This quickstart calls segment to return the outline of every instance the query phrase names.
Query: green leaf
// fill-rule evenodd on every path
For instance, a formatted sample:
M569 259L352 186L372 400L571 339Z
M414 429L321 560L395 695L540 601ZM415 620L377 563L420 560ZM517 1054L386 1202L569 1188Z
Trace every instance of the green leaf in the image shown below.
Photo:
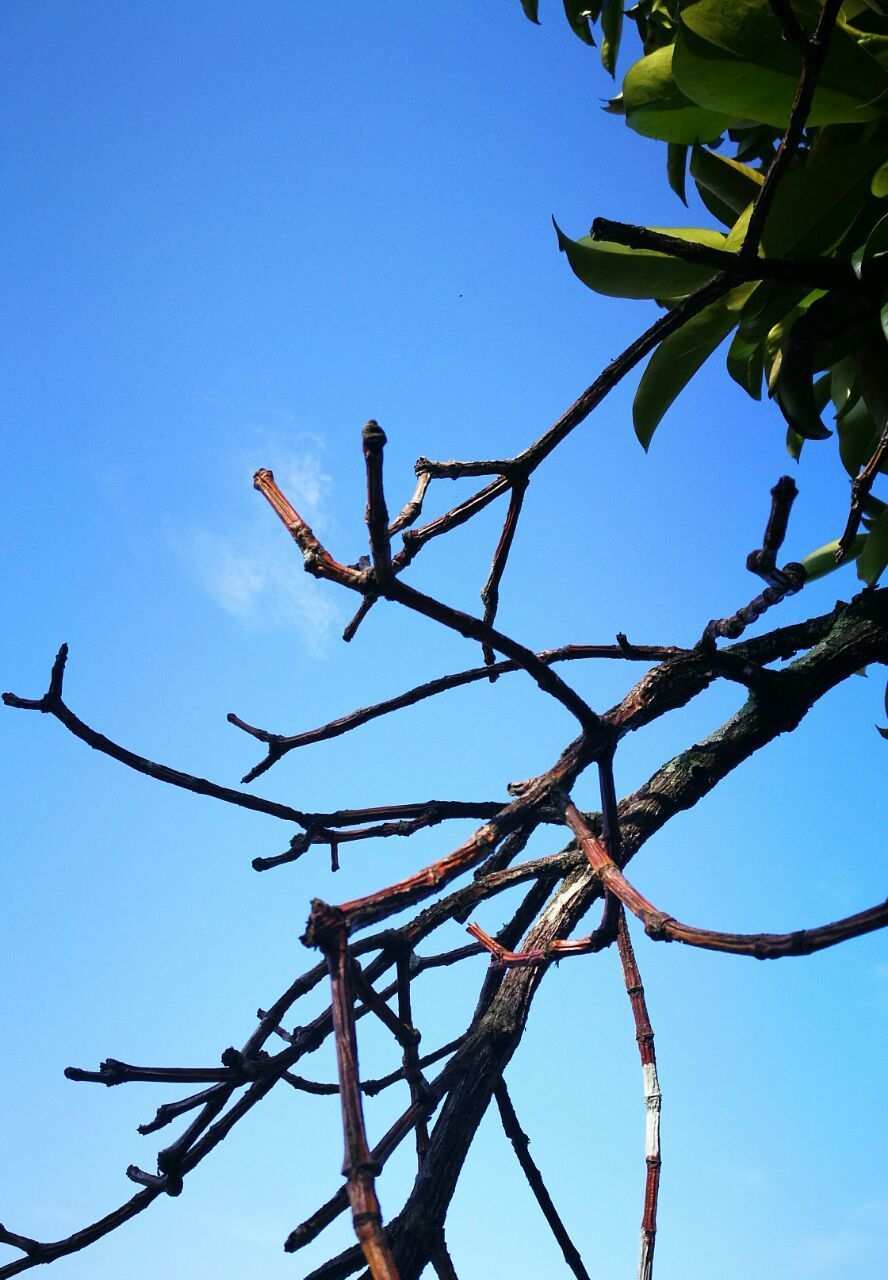
M528 19L535 24L539 24L538 9L538 0L521 0L523 10Z
M858 535L855 539L848 554L839 565L836 561L836 553L838 549L838 539L833 540L808 554L801 562L806 574L806 581L815 580L855 560L864 548L867 540L867 535Z
M735 221L725 240L725 249L729 252L739 252L742 246L746 236L754 205L751 202Z
M701 146L694 146L689 171L700 189L704 189L713 195L734 214L731 224L742 214L756 197L763 183L763 176L748 166L715 153Z
M672 300L685 296L708 281L716 273L712 267L689 263L655 251L635 249L588 237L575 241L563 234L556 224L559 247L567 255L571 268L583 283L598 293L613 297ZM721 232L701 228L651 228L682 239L720 249L725 239Z
M687 207L686 190L686 171L688 148L686 144L676 143L667 143L667 176L670 187Z
M719 137L731 123L731 116L705 110L688 99L677 86L672 75L673 46L669 45L655 51L631 65L624 79L622 94L627 122L634 131L645 136L668 142L689 144L711 141Z
M885 348L880 336L861 341L855 347L855 360L862 400L874 425L873 433L868 443L861 442L866 452L861 460L862 464L867 463L875 451L880 437L888 421L888 365ZM882 472L888 472L888 456L886 456L878 469Z
M888 196L888 159L876 170L871 181L871 190L873 195L877 197L883 197Z
M780 36L780 27L767 0L685 0L675 45L674 76L681 91L702 108L785 128L799 81L799 55ZM860 123L883 115L884 104L875 102L888 90L888 76L877 60L865 51L845 28L838 26L833 33L808 120L810 126L831 123ZM813 28L821 9L820 0L793 0L793 7L805 27Z
M663 341L651 357L640 382L633 404L633 420L636 435L644 448L648 449L653 435L664 414L696 372L735 326L737 317L729 313L721 300L706 308Z
M766 222L762 242L766 257L778 257L790 254L802 258L826 255L839 242L858 215L870 174L884 154L884 145L868 142L836 149L819 159L809 158L808 162L789 171L780 182Z
M591 6L574 0L564 0L564 10L569 24L576 35L585 43L591 46L595 43L592 34L590 22Z
M796 432L791 427L787 427L786 436L785 440L787 451L794 461L798 461L804 445L804 439Z
M871 229L865 242L852 256L852 264L859 279L863 281L874 264L874 260L888 253L888 213Z
M835 408L837 421L839 421L853 409L860 397L860 391L854 357L849 355L836 362L832 367L831 374L830 394Z
M880 726L874 726L877 728L877 732L885 739L888 739L888 728L878 727Z
M621 41L623 18L623 0L604 0L601 13L601 22L602 40L600 54L603 67L613 78Z
M761 281L748 281L735 286L726 294L726 304L730 311L741 312L752 297L761 286Z
M826 439L832 434L822 422L814 380L809 348L794 340L794 330L782 348L778 371L773 387L773 395L788 425L799 435L806 439Z
M880 515L866 536L866 543L858 558L858 576L870 586L874 586L888 565L888 509Z
M805 287L764 280L742 309L740 316L740 329L749 340L766 338L778 323L790 323L817 299L823 295L821 291L806 292Z
M763 364L762 341L751 341L739 331L733 338L727 354L727 367L730 377L753 398L760 401L762 394Z
M888 509L888 504L876 498L870 493L863 498L863 521L868 529L878 519L882 512Z
M856 406L845 415L837 419L837 429L841 461L846 471L852 478L857 476L860 470L872 454L878 438L878 431L864 402L860 399Z

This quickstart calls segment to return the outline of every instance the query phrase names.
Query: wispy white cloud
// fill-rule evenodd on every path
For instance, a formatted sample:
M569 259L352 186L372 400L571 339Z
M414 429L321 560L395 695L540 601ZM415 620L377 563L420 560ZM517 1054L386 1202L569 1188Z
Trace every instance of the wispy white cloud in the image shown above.
M249 629L285 628L296 632L311 653L320 658L326 653L342 614L330 587L304 574L298 554L278 523L265 507L250 505L249 512L223 530L201 527L189 529L180 541L188 565L203 590L221 608ZM258 450L254 441L246 468L241 458L232 460L238 471L251 469L257 456L270 463L283 490L291 497L310 524L332 526L327 504L332 481L324 469L322 444L311 436L302 436L295 449L291 440L286 446L266 433Z

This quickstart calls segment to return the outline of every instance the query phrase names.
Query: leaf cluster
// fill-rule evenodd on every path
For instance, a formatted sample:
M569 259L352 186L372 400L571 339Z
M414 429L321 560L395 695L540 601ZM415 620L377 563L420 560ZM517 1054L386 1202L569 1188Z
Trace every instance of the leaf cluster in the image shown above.
M641 0L625 14L637 29L642 55L631 63L607 109L635 132L665 144L667 180L684 205L693 191L713 222L708 226L645 229L686 242L690 252L663 251L616 242L594 233L574 240L559 230L559 245L578 278L597 293L673 306L735 263L734 286L670 335L656 348L642 376L633 405L634 430L646 450L668 408L709 357L727 340L727 372L752 399L773 398L785 422L787 450L798 460L806 443L835 439L838 461L854 483L876 456L871 472L888 472L888 449L878 450L888 422L888 9L887 0L846 0L830 39L800 143L779 181L749 262L749 222L789 121L803 63L823 8L819 0ZM856 559L859 577L873 586L888 566L888 505L871 492L872 474L863 494L860 532L839 559ZM614 5L564 2L570 27L588 44L600 33L602 63L614 75L623 27ZM809 578L837 566L838 537L805 560ZM696 248L734 255L718 264L693 257ZM537 3L522 0L527 16L538 21Z

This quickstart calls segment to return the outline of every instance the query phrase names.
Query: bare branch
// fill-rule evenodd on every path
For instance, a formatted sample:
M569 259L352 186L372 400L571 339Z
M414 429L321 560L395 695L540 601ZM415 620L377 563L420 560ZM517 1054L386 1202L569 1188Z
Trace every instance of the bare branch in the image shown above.
M788 956L809 954L888 925L888 901L860 913L820 927L783 934L731 934L682 924L673 917L659 910L632 886L592 832L586 820L571 801L564 797L562 802L565 818L592 867L609 890L642 921L649 936L656 940L677 941L701 948L762 959L775 959Z
M251 725L231 712L227 718L229 722L270 747L267 757L245 775L242 782L252 782L291 750L340 736L375 719L416 704L426 699L481 680L523 669L517 661L503 660L490 666L481 666L443 676L376 704L356 710L315 729L288 736L273 733ZM675 646L631 645L621 636L622 642L612 645L568 645L534 654L545 666L554 663L594 659L657 662L688 652Z
M502 1077L494 1087L494 1095L505 1132L511 1143L522 1170L570 1270L578 1280L590 1280L589 1274L554 1205L542 1177L529 1152L529 1139L521 1128L505 1083Z
M389 527L389 534L392 535L412 525L421 513L424 498L432 477L428 471L419 471L416 488L413 495Z
M778 186L802 140L822 67L825 61L831 36L841 7L841 0L825 0L816 29L811 37L806 38L801 48L802 68L787 127L754 204L740 254L751 259L757 258L765 226ZM776 8L785 33L792 42L798 44L802 30L787 0L783 0Z
M798 261L784 258L772 259L742 257L738 254L642 227L596 216L591 229L591 239L603 240L637 249L657 251L689 262L711 267L739 281L769 279L805 285L810 288L859 290L860 285L850 264L825 258L809 261Z
M367 576L366 571L343 567L330 556L279 489L270 470L256 472L255 483L291 533L301 550L306 570L318 577L337 582L365 594L369 591L380 594L454 630L465 637L487 645L514 660L529 674L543 691L551 695L576 717L584 728L592 728L598 722L594 712L563 680L538 660L532 651L478 619L407 586L395 577L388 577L385 584ZM382 440L374 435L375 465L382 469Z
M373 1160L366 1140L359 1080L353 1004L350 986L351 961L348 949L346 920L341 912L328 908L325 913L315 908L310 926L310 940L323 951L330 970L333 1012L345 1151L343 1170L347 1178L348 1197L352 1209L354 1229L374 1280L398 1280L398 1274L383 1227L374 1181L379 1166Z
M492 625L496 617L499 599L499 588L507 563L521 511L528 482L522 477L514 481L507 515L494 556L489 576L481 591L481 598L484 609L483 621L488 625ZM496 661L495 653L489 645L485 645L483 650L485 663L490 669ZM496 679L495 675L491 674L491 680Z
M624 910L620 906L617 930L617 944L625 984L632 1010L642 1068L646 1121L645 1155L646 1173L638 1274L638 1280L651 1280L657 1228L657 1207L661 1166L660 1133L661 1093L657 1071L653 1029L650 1021L643 987L626 921Z
M413 1036L406 1036L403 1042L402 1070L409 1086L411 1103L415 1104L423 1102L428 1087L422 1076L418 1051L419 1033L415 1031ZM405 949L397 959L398 1007L398 1018L401 1025L410 1031L414 1031L411 1003L410 985L411 981L411 954ZM416 1127L416 1142L417 1160L420 1167L429 1143L428 1127L423 1119Z
M374 573L380 588L383 592L389 587L393 576L389 535L389 522L383 487L383 451L386 441L386 435L375 420L370 420L363 429L363 448L366 466L367 484L367 495L366 520L370 541Z
M188 774L151 761L117 744L81 721L67 706L62 699L62 683L69 647L63 643L56 658L48 691L41 699L33 700L22 698L12 693L3 693L2 698L5 705L15 708L40 711L56 718L75 736L94 749L108 755L138 772L178 787L241 807L304 826L310 816L297 809L214 783L198 776Z

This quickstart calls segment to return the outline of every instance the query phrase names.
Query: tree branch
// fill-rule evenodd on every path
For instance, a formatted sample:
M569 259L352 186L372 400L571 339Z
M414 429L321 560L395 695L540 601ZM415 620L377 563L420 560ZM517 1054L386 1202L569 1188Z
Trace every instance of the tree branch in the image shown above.
M830 40L841 6L841 0L825 0L814 34L801 42L800 34L802 30L787 0L780 0L776 8L785 33L797 47L801 44L802 68L787 127L755 201L740 253L743 257L755 259L758 254L767 218L780 182L801 143L812 105L814 94L828 50Z
M591 240L603 240L633 248L659 252L689 262L711 267L738 281L770 279L790 283L803 284L810 288L860 290L860 284L850 264L827 258L806 261L781 258L768 259L759 257L751 258L632 224L596 217L591 226Z
M660 1135L661 1093L657 1071L653 1029L650 1021L643 987L627 925L624 910L620 907L617 931L617 944L626 989L631 1005L642 1068L646 1121L645 1157L646 1173L638 1273L638 1280L651 1280L656 1239L658 1194L661 1168Z
M512 1145L521 1168L570 1270L578 1280L590 1280L589 1274L554 1205L542 1177L529 1152L529 1139L521 1128L505 1083L502 1077L494 1087L493 1093L505 1133Z

